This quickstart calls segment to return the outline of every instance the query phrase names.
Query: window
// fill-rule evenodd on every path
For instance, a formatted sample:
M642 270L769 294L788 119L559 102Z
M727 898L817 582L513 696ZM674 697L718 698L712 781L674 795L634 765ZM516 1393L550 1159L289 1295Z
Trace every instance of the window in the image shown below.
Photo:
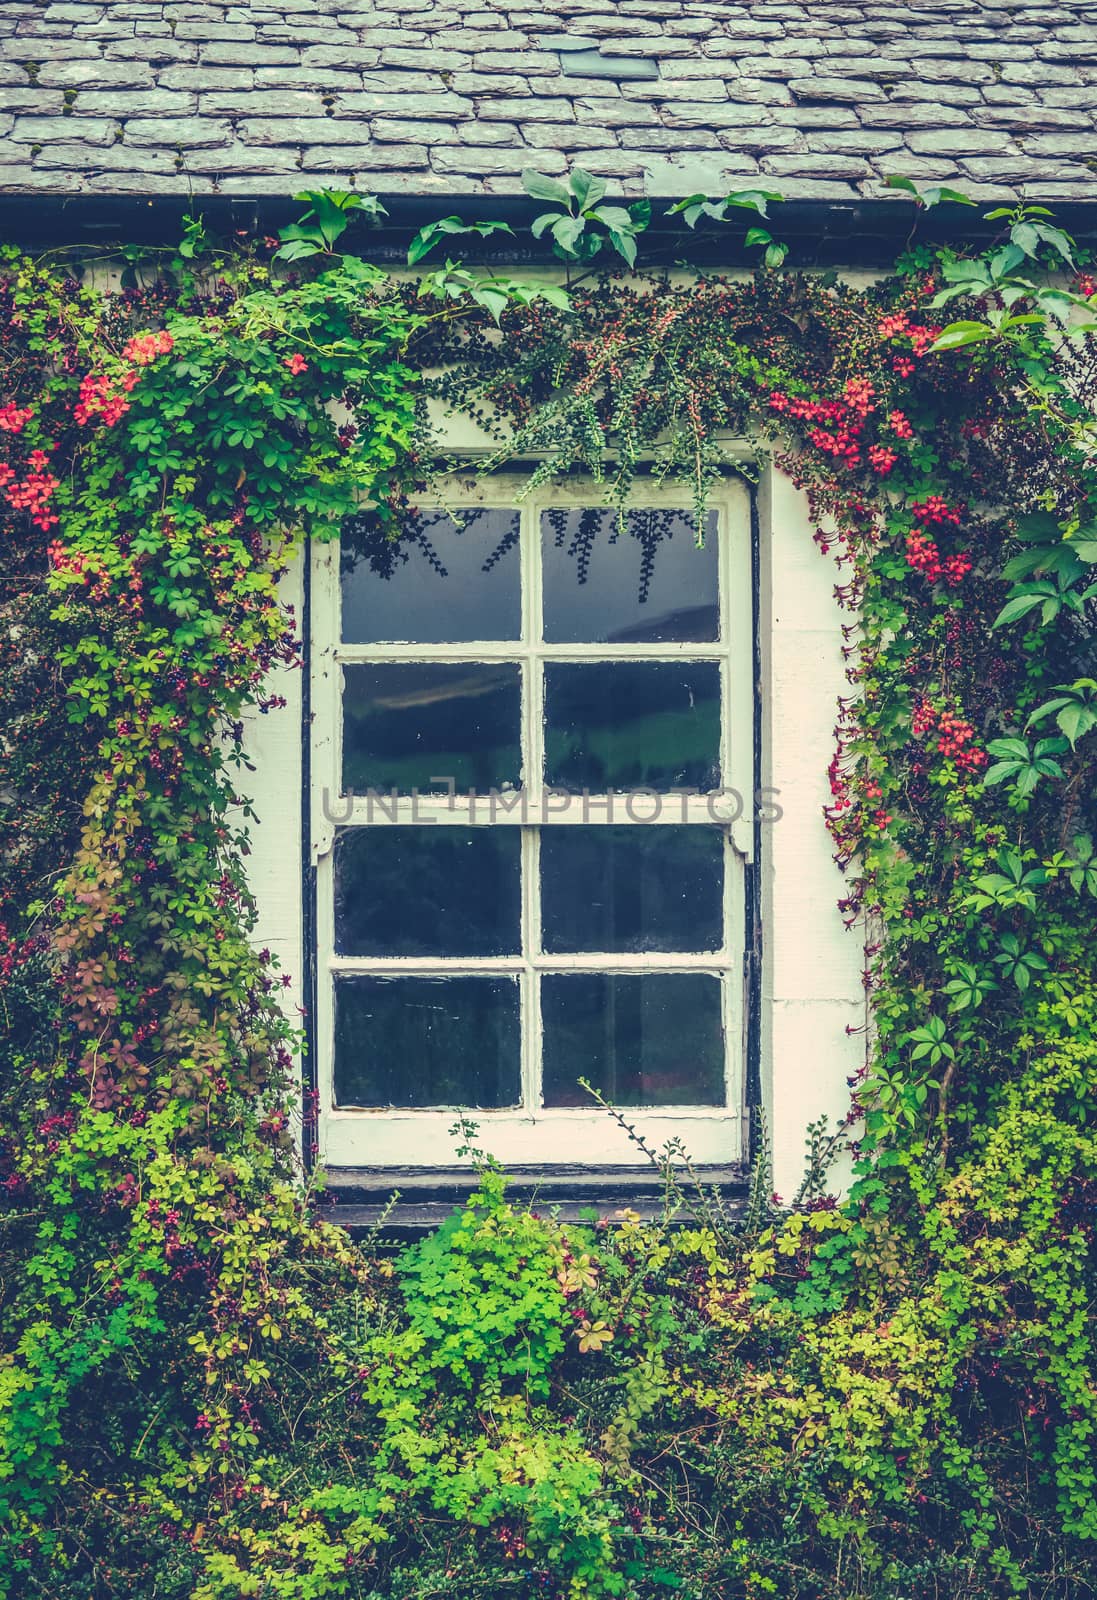
M314 552L312 582L312 842L317 871L317 1045L321 1159L330 1166L447 1166L455 1156L451 1129L460 1108L480 1125L480 1142L508 1165L636 1165L637 1151L579 1083L585 1077L655 1145L678 1138L698 1163L729 1164L743 1156L745 866L750 856L754 791L750 538L746 492L731 482L714 495L701 550L679 496L654 488L620 525L589 488L554 488L518 502L505 481L447 487L445 507L423 507L391 543L364 517L336 547Z

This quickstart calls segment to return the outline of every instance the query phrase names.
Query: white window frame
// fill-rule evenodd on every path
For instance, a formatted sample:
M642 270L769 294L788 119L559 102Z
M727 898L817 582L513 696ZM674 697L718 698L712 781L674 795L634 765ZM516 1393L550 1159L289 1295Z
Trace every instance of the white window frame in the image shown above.
M767 800L778 799L781 818L761 826L761 857L753 866L762 926L757 1093L765 1114L776 1192L791 1197L803 1176L805 1126L823 1115L834 1125L849 1109L848 1079L866 1062L868 1012L862 930L846 932L836 904L849 890L836 864L824 819L838 697L848 694L849 619L835 600L835 584L843 575L816 549L807 498L778 468L763 463L757 486L761 784ZM279 961L287 986L279 991L289 1021L309 1030L308 1053L299 1066L308 1098L300 1131L302 1161L308 1166L318 1157L312 1119L315 1080L316 964L314 877L304 850L318 794L308 776L310 711L307 673L281 665L270 674L263 691L285 703L267 713L245 711L249 850L246 866L259 917L252 936L256 950L268 948ZM328 1162L333 1188L359 1183L383 1195L433 1180L430 1162L419 1167L417 1176L387 1168L368 1138L344 1170ZM308 625L312 560L303 554L282 581L281 596ZM440 445L469 456L481 442L462 420L461 431L445 435ZM441 1177L463 1168L449 1140L433 1170ZM749 441L727 440L728 454L754 461ZM616 1182L615 1194L628 1194L632 1179L622 1170ZM603 1153L597 1151L588 1169L596 1173ZM574 1184L585 1182L582 1170L573 1169ZM841 1187L841 1167L831 1181Z
M328 1167L447 1167L454 1162L453 1126L458 1109L336 1107L334 1093L334 975L357 972L388 976L518 972L522 1009L522 1108L468 1112L480 1129L479 1142L509 1166L636 1166L637 1149L601 1109L536 1107L540 1035L538 973L575 970L623 973L719 972L722 982L727 1081L725 1105L627 1108L624 1116L656 1147L678 1138L696 1163L727 1166L745 1158L744 871L752 853L754 796L752 598L749 497L744 484L731 477L715 489L710 503L717 516L720 639L710 643L551 645L541 641L540 518L547 509L577 509L602 504L602 490L589 483L554 484L518 500L522 480L450 478L443 493L423 498L424 506L518 508L522 573L522 639L516 642L434 645L341 643L338 544L315 546L311 556L312 862L316 869L317 1001L315 1032L319 1102L319 1160ZM672 796L653 824L639 802L629 810L618 795L611 818L597 797L545 798L526 776L527 804L487 822L487 801L469 803L464 796L407 797L383 806L341 796L341 667L356 663L514 660L522 665L523 745L537 773L543 762L543 661L716 660L721 672L722 782L725 796ZM523 825L522 956L473 958L341 957L334 950L334 817L351 825ZM539 953L539 827L608 823L645 825L721 823L725 828L724 948L717 953L547 956ZM683 491L654 485L637 491L636 508L683 509Z

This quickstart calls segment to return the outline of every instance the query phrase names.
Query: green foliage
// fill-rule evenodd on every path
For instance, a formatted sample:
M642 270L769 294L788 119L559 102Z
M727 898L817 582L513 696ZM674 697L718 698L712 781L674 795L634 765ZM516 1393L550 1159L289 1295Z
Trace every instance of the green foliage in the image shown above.
M448 260L446 266L425 274L419 282L418 291L419 298L434 298L449 302L462 302L487 312L498 326L504 312L513 306L529 307L539 302L566 312L570 307L570 296L561 286L526 280L517 280L501 275L474 272Z
M974 299L985 314L983 319L965 319L949 324L939 335L933 347L940 352L1004 337L1026 352L1029 328L1045 328L1050 317L1070 337L1080 337L1097 328L1097 323L1076 318L1075 311L1092 312L1091 296L1069 292L1057 280L1056 274L1064 267L1074 267L1076 243L1066 232L1042 220L1052 215L1045 207L1022 205L1015 208L999 208L987 213L987 219L1008 222L1007 240L980 258L946 260L941 269L947 285L933 299L935 309L961 298ZM1012 309L1019 304L1031 308L1017 312Z
M608 185L602 180L576 167L565 184L527 169L522 174L523 187L532 198L550 203L553 209L538 215L530 229L537 240L547 233L552 237L554 253L563 261L589 263L608 246L630 266L636 264L637 238L650 224L651 208L648 201L633 202L627 206L603 204Z
M1040 739L1032 746L1023 738L1010 737L990 741L987 746L988 754L995 757L995 763L986 771L983 784L991 786L1011 778L1013 792L1019 799L1027 799L1034 791L1042 778L1063 778L1063 770L1056 757L1067 749L1067 741L1063 739Z
M739 209L748 209L766 218L768 202L782 199L778 193L751 190L735 192L720 200L707 199L703 194L692 195L672 206L667 215L680 215L692 230L703 217L719 223L734 220ZM755 225L747 229L744 239L745 247L764 246L763 263L766 268L775 269L781 267L788 253L788 244L775 239L769 230Z
M1082 257L1037 207L1007 212L1004 238L967 260L914 245L894 279L856 289L816 276L534 284L450 263L405 286L337 246L366 199L307 194L310 210L277 251L227 252L192 218L177 252L130 254L126 287L113 297L7 249L0 278L6 374L0 425L3 555L0 981L0 1322L0 1592L36 1600L422 1600L422 1596L851 1600L1075 1599L1092 1591L1097 1411L1093 1344L1097 893L1095 744L1093 371L1086 338L1060 339L1061 291L1084 318L1091 282L1062 292L1059 269ZM843 911L870 926L871 1049L843 1128L808 1130L808 1177L790 1209L772 1203L762 1162L740 1221L665 1152L666 1207L651 1222L627 1212L577 1228L513 1203L490 1161L466 1206L396 1261L320 1220L294 1162L294 1033L277 1003L277 967L255 947L246 855L243 716L271 705L265 679L297 651L277 585L292 555L369 499L393 525L428 471L427 399L443 398L497 430L499 460L540 458L536 481L583 469L620 508L649 462L703 513L729 434L759 433L808 496L820 543L837 547L858 645L838 725L828 821L849 881ZM613 247L629 263L642 225L584 173L544 181L542 231L573 262ZM766 210L762 192L676 206L690 224ZM855 1172L844 1200L826 1194L827 1162L844 1145ZM935 299L980 335L949 339L929 319ZM466 226L451 217L420 232L420 253Z
M408 251L408 265L417 265L441 242L454 237L471 235L479 237L486 237L499 232L514 234L509 225L499 221L465 224L458 216L451 216L426 223L414 237Z
M970 197L960 191L944 186L933 186L922 189L909 177L894 174L888 176L885 181L887 187L903 191L910 194L920 208L928 209L945 202L970 206L974 204Z
M1071 684L1056 685L1054 698L1037 707L1030 715L1026 726L1030 727L1040 723L1054 713L1056 722L1072 750L1076 749L1078 741L1097 727L1097 681L1092 678L1082 678Z
M299 222L280 229L279 236L284 242L275 254L277 259L292 262L320 255L333 255L335 245L344 233L355 215L369 221L378 221L388 213L375 197L340 191L304 191L293 196L297 202L309 201L309 207Z

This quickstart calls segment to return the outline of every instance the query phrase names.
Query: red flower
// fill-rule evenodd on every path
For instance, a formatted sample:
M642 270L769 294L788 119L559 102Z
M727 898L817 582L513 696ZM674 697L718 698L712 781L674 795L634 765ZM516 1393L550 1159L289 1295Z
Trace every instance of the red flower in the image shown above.
M906 542L906 558L909 566L922 573L931 583L940 580L942 569L939 548L924 530L915 529L908 534Z
M988 759L986 752L971 745L970 741L974 738L975 730L972 724L953 714L943 713L939 722L939 736L936 747L940 754L955 761L960 770L973 773L979 771Z
M966 552L959 552L946 558L944 565L944 574L946 582L953 587L958 587L970 572L973 566L972 557Z
M61 483L52 473L45 470L50 460L44 451L34 450L28 460L29 472L21 482L14 471L7 463L0 464L0 491L13 509L27 511L32 523L46 532L60 521L47 503Z
M890 426L897 437L901 439L908 440L913 437L913 429L909 421L903 412L896 409L889 412L888 421Z
M21 409L13 404L8 404L0 407L0 430L12 433L19 433L25 424L34 414L33 406Z
M873 403L875 392L873 384L865 378L852 378L847 381L844 388L844 399L851 411L864 419L874 408Z
M962 510L957 507L951 507L940 495L929 495L924 502L914 503L911 508L914 517L922 522L941 524L950 523L959 527L962 520Z
M885 475L890 472L898 460L898 453L892 449L882 445L877 444L870 447L868 451L869 460L874 470L881 475Z
M910 329L911 344L915 354L919 356L923 355L930 345L934 343L942 330L938 325L929 327L914 327Z
M141 366L147 365L156 359L158 355L170 353L174 343L172 335L165 330L160 332L133 336L122 351L124 359Z
M937 712L928 700L922 699L914 709L912 716L912 732L917 738L926 733L936 724Z
M283 359L283 364L293 375L298 375L308 370L308 364L299 352L295 352L292 356Z
M81 427L96 418L109 427L114 426L129 409L129 402L115 390L112 379L104 374L89 374L81 381L78 402L74 410L74 418ZM123 380L123 388L132 388L132 383L127 383Z

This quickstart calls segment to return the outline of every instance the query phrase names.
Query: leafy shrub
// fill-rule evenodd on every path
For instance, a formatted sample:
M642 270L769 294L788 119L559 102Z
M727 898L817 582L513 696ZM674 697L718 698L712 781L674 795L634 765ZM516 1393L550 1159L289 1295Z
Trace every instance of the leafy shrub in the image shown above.
M414 1595L839 1600L1082 1596L1092 1591L1095 1391L1092 1341L1097 882L1093 870L1093 356L1048 319L1091 314L1092 280L1061 288L1073 243L1027 208L1003 218L1004 237L977 258L914 248L892 279L862 289L782 272L779 245L752 282L574 281L571 293L448 266L401 287L339 244L356 197L309 197L313 210L279 254L221 251L192 220L182 247L109 297L8 250L1 283L8 392L0 409L0 503L5 521L3 828L0 1303L0 1587L43 1600L396 1600ZM622 505L647 455L703 509L729 431L758 430L808 495L821 545L836 547L859 632L831 773L830 825L850 882L845 912L872 929L873 1054L838 1138L853 1147L856 1181L841 1203L827 1195L818 1138L804 1194L733 1225L709 1196L671 1191L666 1216L568 1226L511 1204L494 1168L451 1222L393 1262L318 1219L293 1164L293 1032L278 1004L279 973L254 944L240 818L241 716L296 647L277 581L304 540L328 538L364 496L391 521L426 473L430 392L498 427L500 457L538 455L537 481L583 467ZM557 194L553 231L572 257L636 238L580 181ZM717 223L769 196L692 197L689 218Z

